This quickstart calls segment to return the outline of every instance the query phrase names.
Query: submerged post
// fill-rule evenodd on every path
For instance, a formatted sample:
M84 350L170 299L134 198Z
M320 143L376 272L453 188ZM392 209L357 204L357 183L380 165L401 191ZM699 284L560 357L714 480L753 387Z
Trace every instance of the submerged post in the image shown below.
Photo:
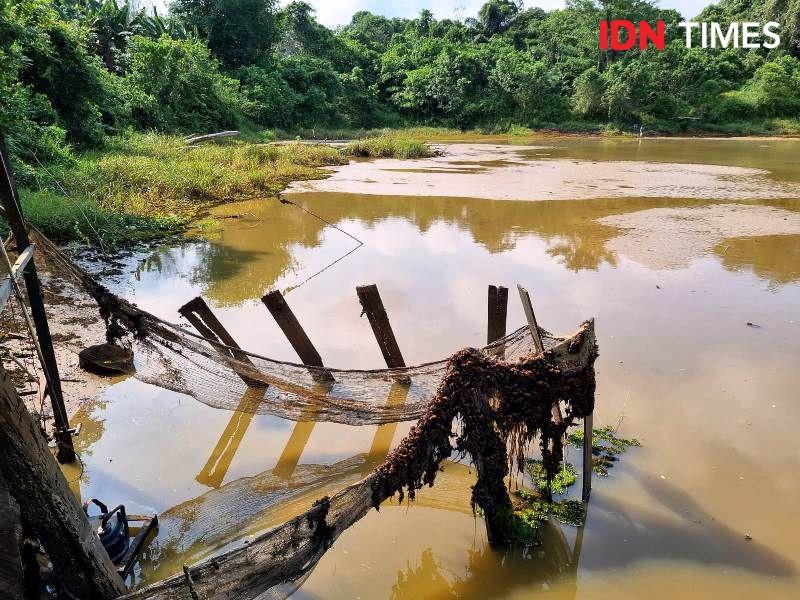
M222 353L240 362L251 366L255 372L255 366L249 356L243 350L219 320L202 297L198 296L178 309L179 313L190 322L205 339L216 346L224 346L224 348L218 348ZM250 387L265 388L267 384L252 378L245 374L235 369L240 378Z
M57 463L48 449L47 443L0 364L0 476L9 492L20 506L24 518L44 547L53 565L56 576L70 596L75 598L110 599L126 593L126 588L77 499L71 491Z
M592 482L593 468L593 413L584 418L583 460L582 487L582 498L583 502L588 502L590 498Z
M42 367L47 384L47 391L50 395L55 425L54 433L58 448L57 456L60 463L72 462L76 459L68 416L64 402L58 367L46 313L41 286L34 261L31 257L24 269L23 274L33 321L42 355ZM3 170L0 174L0 202L14 237L17 251L21 254L27 250L31 244L19 201L4 137L0 131L0 166Z

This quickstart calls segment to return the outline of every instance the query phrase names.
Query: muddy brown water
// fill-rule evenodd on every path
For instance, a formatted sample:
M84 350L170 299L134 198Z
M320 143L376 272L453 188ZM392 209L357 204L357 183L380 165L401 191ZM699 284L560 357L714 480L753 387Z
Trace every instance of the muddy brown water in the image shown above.
M586 526L582 531L554 523L547 528L543 547L504 552L488 548L482 523L469 509L470 468L450 462L436 485L412 505L387 504L344 534L295 595L299 598L746 598L796 598L800 592L799 448L800 328L800 141L785 140L604 140L537 139L515 146L493 143L448 146L445 156L429 161L368 161L344 167L326 181L298 185L288 197L364 242L353 254L354 240L293 206L263 200L227 206L216 212L223 225L206 240L152 251L112 283L116 290L158 315L176 321L178 306L201 293L242 346L280 359L297 358L258 298L271 288L281 289L328 365L357 368L381 367L382 358L355 296L355 285L377 283L408 364L447 356L456 348L485 343L487 284L510 287L509 329L525 319L512 286L520 282L532 291L539 323L555 332L570 333L584 318L596 317L600 349L596 422L642 440L643 448L630 451L606 479L596 478ZM129 379L120 381L73 418L84 425L78 444L85 468L68 472L79 495L127 505L129 512L159 512L163 526L136 574L138 583L156 580L282 522L367 473L408 430L408 425L357 428L321 423L294 424L270 417L217 411L189 399ZM350 181L359 194L340 190Z

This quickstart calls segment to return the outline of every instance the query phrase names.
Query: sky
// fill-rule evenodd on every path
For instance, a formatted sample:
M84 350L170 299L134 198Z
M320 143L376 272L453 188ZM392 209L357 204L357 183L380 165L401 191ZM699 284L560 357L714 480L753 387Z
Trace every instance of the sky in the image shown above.
M390 17L415 17L421 10L426 8L432 11L437 18L456 18L460 19L477 16L478 11L486 0L305 0L315 8L318 21L331 28L349 23L353 13L364 10ZM673 8L679 10L684 17L691 18L699 12L713 0L660 0L660 6L664 8ZM540 7L548 10L563 7L563 0L523 0L526 7ZM156 6L162 15L166 12L164 7L169 4L171 0L139 0L142 5ZM281 0L282 5L288 4L290 0Z
M433 12L437 18L463 18L475 16L486 0L305 0L315 8L318 21L329 27L333 27L349 23L352 15L360 10L364 10L390 17L414 17L423 9L427 8ZM679 10L684 17L691 18L700 12L712 0L660 0L659 5L664 8L673 8ZM540 7L547 10L563 7L563 0L524 0L525 7ZM282 0L282 4L287 4L289 0Z

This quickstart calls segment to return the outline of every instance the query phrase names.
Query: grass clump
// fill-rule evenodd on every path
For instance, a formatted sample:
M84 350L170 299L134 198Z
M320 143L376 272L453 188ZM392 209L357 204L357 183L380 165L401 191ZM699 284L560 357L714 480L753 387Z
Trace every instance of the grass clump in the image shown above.
M213 205L256 197L275 197L293 181L317 179L325 176L324 167L344 164L346 159L339 150L328 146L292 143L275 145L238 141L222 144L205 144L188 148L183 137L147 133L110 138L103 150L80 155L72 161L36 170L36 192L27 191L22 194L29 199L27 210L32 222L58 240L102 243L104 235L111 244L120 244L183 230L200 217ZM111 230L103 230L99 225L112 222Z
M349 156L358 157L407 159L428 158L436 155L435 151L424 142L409 136L392 135L388 134L350 142L344 149L344 153Z
M76 242L98 246L101 250L134 242L143 241L179 232L183 228L180 219L164 216L151 217L127 214L102 207L96 201L84 198L73 199L47 191L33 191L23 190L20 196L23 211L28 222L57 243L67 243Z

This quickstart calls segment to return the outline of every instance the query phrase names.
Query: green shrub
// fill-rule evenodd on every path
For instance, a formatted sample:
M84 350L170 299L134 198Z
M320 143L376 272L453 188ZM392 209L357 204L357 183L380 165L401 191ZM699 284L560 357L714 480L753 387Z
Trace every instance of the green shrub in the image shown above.
M248 108L248 103L240 91L238 81L221 73L218 62L204 45L194 40L177 40L164 36L156 40L134 36L130 43L130 59L125 84L132 117L140 127L172 132L209 132L238 126Z
M364 139L351 142L346 146L344 151L346 155L357 157L410 159L433 157L436 153L432 148L423 142L411 138L392 135L385 135L378 137Z

